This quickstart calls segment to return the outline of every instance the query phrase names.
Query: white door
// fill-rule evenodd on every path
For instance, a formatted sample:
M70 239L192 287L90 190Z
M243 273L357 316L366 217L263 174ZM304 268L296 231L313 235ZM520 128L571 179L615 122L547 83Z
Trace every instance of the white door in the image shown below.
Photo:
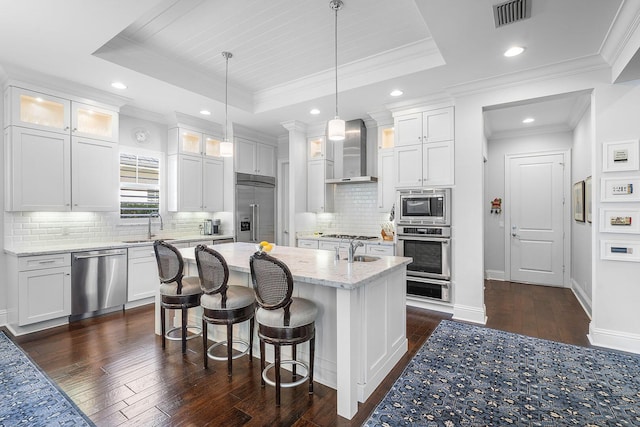
M565 249L564 244L564 221L567 214L564 204L564 153L512 157L507 160L509 178L507 182L507 199L509 206L508 238L511 244L506 247L510 250L510 281L557 286L564 286Z

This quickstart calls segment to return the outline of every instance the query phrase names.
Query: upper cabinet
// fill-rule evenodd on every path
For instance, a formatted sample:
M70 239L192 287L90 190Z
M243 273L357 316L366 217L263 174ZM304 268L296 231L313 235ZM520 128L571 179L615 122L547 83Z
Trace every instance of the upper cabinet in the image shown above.
M220 158L220 148L221 138L213 136L201 131L177 127L169 130L168 147L168 154L178 154L201 155L208 157Z
M271 145L248 140L236 137L235 140L235 170L240 173L253 174L268 176L275 176L275 170L276 156L275 147Z
M10 86L5 90L5 211L118 211L118 164L117 151L118 131L118 113L116 108L110 109L105 106L96 106L21 88Z
M421 112L405 114L400 113L395 116L395 145L394 149L395 163L395 188L420 187L435 185L453 185L454 181L454 107L446 107Z
M316 137L311 137L307 138L308 148L308 161L317 160L325 160L334 161L334 148L333 141L327 140L325 136L320 136Z
M118 142L119 118L117 111L101 107L78 102L21 88L10 86L5 93L5 105L9 105L5 122L5 126L11 125L67 134L74 136L86 137L115 142Z

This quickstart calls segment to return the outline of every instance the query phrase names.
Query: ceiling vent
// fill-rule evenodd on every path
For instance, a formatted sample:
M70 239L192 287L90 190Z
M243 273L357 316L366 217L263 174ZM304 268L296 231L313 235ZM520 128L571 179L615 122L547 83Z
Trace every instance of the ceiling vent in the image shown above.
M504 2L493 6L495 27L497 28L529 18L531 15L531 4L532 0L512 0L510 1Z

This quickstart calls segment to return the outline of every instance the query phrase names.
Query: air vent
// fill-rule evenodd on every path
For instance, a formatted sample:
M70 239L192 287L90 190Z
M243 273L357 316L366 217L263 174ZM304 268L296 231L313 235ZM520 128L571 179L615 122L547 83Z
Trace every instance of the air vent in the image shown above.
M531 0L513 0L498 4L493 6L494 20L496 28L526 19L531 16Z

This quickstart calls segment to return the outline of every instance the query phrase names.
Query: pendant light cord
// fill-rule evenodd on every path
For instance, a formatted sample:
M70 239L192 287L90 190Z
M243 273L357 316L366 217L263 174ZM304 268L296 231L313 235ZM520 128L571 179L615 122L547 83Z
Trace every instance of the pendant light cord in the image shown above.
M223 52L223 57L224 55L226 59L225 78L225 133L224 140L228 142L228 68L229 58L231 57L231 53L227 52Z
M339 117L338 112L338 11L341 6L337 1L334 8L335 14L335 50L334 48L335 56L335 101L336 105L335 112L335 117L337 118Z

